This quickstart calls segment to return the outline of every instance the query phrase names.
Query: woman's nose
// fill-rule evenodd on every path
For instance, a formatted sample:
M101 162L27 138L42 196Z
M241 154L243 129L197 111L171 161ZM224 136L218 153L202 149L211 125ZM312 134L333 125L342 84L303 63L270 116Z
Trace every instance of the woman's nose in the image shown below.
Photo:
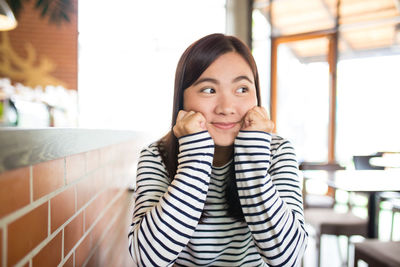
M215 112L220 115L225 115L234 114L235 112L235 100L232 98L231 98L228 96L223 95L218 98L215 109Z

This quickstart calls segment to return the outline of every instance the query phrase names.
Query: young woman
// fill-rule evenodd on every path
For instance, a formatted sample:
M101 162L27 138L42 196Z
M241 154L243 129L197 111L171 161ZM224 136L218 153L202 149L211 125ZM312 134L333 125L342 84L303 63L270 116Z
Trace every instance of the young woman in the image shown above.
M214 34L204 37L191 45L184 53L178 63L175 80L174 105L171 130L167 135L142 151L139 159L135 197L135 209L129 237L129 250L137 266L295 266L299 264L307 243L307 234L304 227L301 190L298 175L298 166L293 149L288 141L271 133L274 125L269 119L266 111L261 106L258 74L255 62L248 48L237 38L220 34Z

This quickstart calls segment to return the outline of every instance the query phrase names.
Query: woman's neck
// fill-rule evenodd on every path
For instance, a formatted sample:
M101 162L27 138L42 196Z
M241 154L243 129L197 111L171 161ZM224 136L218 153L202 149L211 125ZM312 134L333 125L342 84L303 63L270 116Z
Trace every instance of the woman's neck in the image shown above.
M233 145L231 146L220 146L216 145L215 148L214 153L213 166L218 167L220 167L224 165L230 161L232 159L233 155Z

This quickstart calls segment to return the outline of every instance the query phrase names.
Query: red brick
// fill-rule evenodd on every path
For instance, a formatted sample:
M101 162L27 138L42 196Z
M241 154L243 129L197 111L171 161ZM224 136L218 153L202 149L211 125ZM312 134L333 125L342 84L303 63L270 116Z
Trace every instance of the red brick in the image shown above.
M32 265L34 267L52 266L56 266L60 263L62 255L62 233L60 230L60 233L56 236L33 258Z
M126 241L123 241L128 234L126 225L129 225L131 215L129 206L132 195L128 193L126 194L122 194L106 212L102 218L97 223L90 234L92 239L92 246L96 246L96 250L94 254L90 259L87 266L129 266L132 261L128 252L127 255L113 253L117 247L121 249L126 248ZM110 224L116 215L118 217L111 226ZM104 238L100 241L99 237L105 234ZM107 232L105 232L108 227L110 227Z
M119 256L113 253L116 239L116 235L113 229L116 229L113 227L116 227L116 223L114 222L110 229L106 232L104 237L98 247L98 249L100 252L100 258L99 260L101 264L101 266L109 266L113 265L115 257Z
M83 226L83 212L81 212L78 216L71 221L64 229L64 255L67 255L76 244L83 235L84 231Z
M16 263L41 242L47 237L48 229L48 203L46 202L32 211L13 222L8 225L8 266L14 265Z
M100 219L93 228L90 234L94 245L98 243L99 243L100 239L104 233L105 230L110 222L109 217L107 216L102 216Z
M77 187L77 208L78 210L86 204L89 200L93 198L96 193L101 189L100 186L102 183L102 172L97 171L93 173L92 173L87 177L81 181L76 185Z
M86 153L87 167L87 172L90 172L94 170L99 168L100 166L100 150L93 150Z
M120 198L114 203L110 210L116 210L113 216L118 216L118 217L113 224L105 239L113 249L110 249L111 253L107 258L112 261L108 261L109 265L102 265L105 266L110 266L110 264L116 266L129 266L133 263L129 253L122 253L116 254L111 251L123 251L126 247L126 240L124 240L128 233L129 229L125 226L130 224L131 218L131 213L129 212L130 208L132 194L128 193L122 194Z
M57 229L63 224L71 217L72 217L75 212L75 189L73 186L57 195L50 200L51 206L51 232L53 232Z
M103 265L102 265L100 260L101 256L101 251L97 247L96 250L90 258L86 266L87 267L92 267L105 266Z
M103 238L97 248L99 256L99 257L98 261L100 262L99 266L109 266L109 262L111 257L110 252L110 247L112 247L112 245L110 242L113 238L111 231L108 231Z
M35 200L60 188L64 185L64 158L41 163L33 166L33 199Z
M63 267L74 267L74 256L75 255L71 254L67 261L64 263Z
M89 256L90 251L92 247L91 244L90 235L86 236L82 242L80 243L75 252L75 266L79 267L83 265L83 264Z
M66 176L67 184L68 184L82 177L85 173L86 166L85 159L85 155L86 154L82 153L66 157Z
M110 222L117 216L119 217L111 228L115 236L118 231L122 231L124 236L128 234L126 226L130 224L132 211L132 208L129 207L130 202L131 194L122 194L115 202L105 213L102 217L97 223L94 227L90 234L91 234L92 238L92 244L95 245L99 242L101 237L105 232L105 231L109 226Z
M107 191L105 191L96 197L96 198L85 210L85 230L89 229L90 227L105 208L107 204L108 196Z
M30 188L29 175L30 177L29 167L22 168L5 172L0 175L0 218L29 204L30 202Z
M111 251L122 251L127 248L126 247L126 242L123 237L127 236L125 229L127 229L123 227L123 223L116 221L112 228L118 230L114 234L114 241L112 244L112 249L109 250ZM112 256L113 258L111 263L116 265L114 266L128 266L130 265L126 265L122 262L128 262L132 263L132 259L130 257L129 253L124 253L114 254L113 252ZM125 217L122 217L122 222L124 221Z

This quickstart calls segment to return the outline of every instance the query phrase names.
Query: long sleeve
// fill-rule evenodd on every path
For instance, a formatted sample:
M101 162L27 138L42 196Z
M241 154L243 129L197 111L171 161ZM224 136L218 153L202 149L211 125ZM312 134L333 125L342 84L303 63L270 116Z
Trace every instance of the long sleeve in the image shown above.
M139 159L135 195L135 208L129 236L129 250L137 266L171 266L175 261L182 250L188 243L194 232L202 213L207 194L210 178L214 149L214 144L207 131L194 134L179 138L179 150L177 174L173 180L169 178L158 151L154 145L142 151Z
M303 210L300 183L298 175L298 166L294 151L290 143L281 138L264 132L250 131L240 131L235 141L235 163L236 179L239 196L245 218L256 246L265 261L271 266L298 266L307 244L307 233L304 226Z

